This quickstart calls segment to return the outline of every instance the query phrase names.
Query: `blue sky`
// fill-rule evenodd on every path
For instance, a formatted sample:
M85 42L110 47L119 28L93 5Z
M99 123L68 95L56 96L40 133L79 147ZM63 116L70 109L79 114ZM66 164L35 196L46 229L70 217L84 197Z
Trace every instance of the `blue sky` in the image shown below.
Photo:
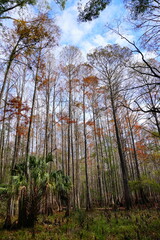
M108 24L114 27L119 23L121 22L121 27L125 32L132 41L134 37L128 23L123 19L127 17L127 12L124 7L123 0L112 0L111 4L107 6L105 10L100 14L99 18L95 19L90 22L79 23L77 20L78 14L77 5L79 0L67 0L65 9L61 10L59 6L52 0L47 0L48 4L53 9L49 11L50 16L56 18L57 23L61 29L61 45L75 45L79 47L86 52L86 49L90 50L93 46L94 47L101 45L103 46L109 43L125 43L120 38L112 33L107 29L106 24ZM12 17L19 18L26 16L33 16L37 13L36 8L37 7L29 6L27 8L19 9L17 8L9 12ZM43 11L43 6L46 2L43 0L37 0L38 5L42 5L41 8ZM81 0L82 4L86 4L87 0Z
M79 23L77 20L78 14L77 6L78 0L67 0L66 6L64 10L61 10L59 6L52 0L48 0L48 4L53 9L49 11L50 17L56 18L56 24L60 27L61 31L61 38L60 43L61 47L68 45L73 45L79 47L85 56L89 52L95 48L99 46L104 46L108 44L118 44L122 46L130 46L126 41L116 34L107 28L107 24L116 29L118 23L120 25L120 32L124 35L131 41L137 41L138 37L138 32L133 30L131 25L127 19L128 11L124 6L123 0L112 0L111 4L107 6L105 10L100 14L99 18L95 19L90 22ZM37 13L36 8L37 7L29 6L23 9L17 9L12 12L12 16L16 18L20 18L26 16L33 16ZM44 9L45 1L43 0L37 0L38 4L40 5L42 10ZM88 0L81 0L83 5Z
M54 10L50 11L51 16L56 16L56 20L58 25L61 29L61 39L60 44L63 46L68 45L72 45L76 46L80 48L84 55L91 51L95 48L99 46L105 46L108 44L118 44L122 46L127 46L133 48L127 41L123 39L115 33L107 28L107 25L111 26L112 28L117 29L117 25L119 25L120 32L128 39L132 42L134 42L138 45L138 40L141 34L140 30L138 31L133 28L133 24L128 20L130 17L129 9L128 11L124 6L124 0L113 0L100 15L97 19L93 20L90 22L79 23L77 20L78 13L77 6L78 0L68 0L65 8L62 12L57 5L53 4L53 0L49 0L52 5ZM147 58L153 58L157 56L152 52L147 52L145 49L143 52ZM141 60L141 56L137 54L136 56L137 60ZM84 3L88 0L81 0L82 3Z
M127 22L127 19L125 22L124 18L127 18L127 12L124 6L122 1L113 0L111 4L100 14L99 18L94 20L90 22L81 23L77 22L78 11L77 8L77 1L68 1L65 9L57 14L57 22L60 27L62 31L61 42L62 45L76 45L85 52L89 51L94 48L98 46L104 46L110 43L117 43L123 45L127 45L127 43L118 36L109 30L106 26L108 24L115 28L117 24L121 22L121 29L124 34L131 40L135 40L136 35L130 30L131 28Z

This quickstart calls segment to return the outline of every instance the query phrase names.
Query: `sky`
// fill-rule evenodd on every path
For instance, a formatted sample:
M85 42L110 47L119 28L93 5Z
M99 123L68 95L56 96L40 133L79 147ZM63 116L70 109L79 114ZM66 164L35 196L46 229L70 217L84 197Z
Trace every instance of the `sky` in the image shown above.
M141 30L135 30L133 23L131 24L130 18L130 14L129 10L125 8L123 0L112 0L110 4L103 10L98 18L88 22L81 23L77 21L78 13L77 6L78 0L68 0L65 8L62 12L57 5L53 4L53 0L49 0L51 5L53 9L50 14L56 17L56 21L61 30L61 38L60 42L61 46L72 45L79 47L82 52L84 56L95 48L99 46L105 47L108 44L118 44L122 46L126 46L133 49L131 45L125 40L109 29L107 26L109 26L114 29L117 29L117 26L119 26L120 33L132 42L136 43L137 46L139 46L139 38L142 34ZM141 49L146 58L154 58L156 57L155 53L151 52L147 52L145 49ZM135 54L136 60L141 61L141 57L139 54ZM87 0L81 0L83 5Z
M112 26L110 27L116 28L117 24L121 24L121 28L123 32L131 41L135 40L135 36L130 29L129 23L123 19L127 17L127 10L124 8L123 1L113 0L111 4L100 14L99 18L95 19L90 22L79 23L77 20L78 13L77 6L77 1L68 1L65 10L61 11L60 13L56 15L57 22L60 27L62 32L61 37L61 45L74 45L78 47L85 53L99 46L104 46L110 44L117 43L121 45L127 45L127 41L123 40L117 35L107 28L107 25Z
M52 18L55 18L57 24L61 30L61 37L59 45L62 46L58 49L63 49L63 46L70 45L74 46L79 47L82 52L84 56L95 48L99 46L105 47L108 44L118 44L122 46L126 46L131 47L127 42L115 33L108 28L107 25L115 29L117 28L117 25L120 26L120 32L132 42L136 42L141 34L137 31L133 30L133 25L127 20L129 12L124 6L124 0L112 0L110 4L103 10L98 18L93 20L89 22L85 22L81 23L77 21L78 15L78 10L77 8L79 0L67 0L65 9L63 10L56 4L54 0L48 0L48 6L50 6L49 16ZM36 8L30 5L25 8L21 9L14 9L10 14L17 19L25 16L34 16L37 12ZM42 10L45 9L46 3L44 0L37 0L38 4ZM81 0L83 5L87 0ZM8 24L12 24L11 20Z
M130 29L129 23L123 19L128 17L127 16L128 11L124 7L123 0L112 0L111 5L107 6L105 10L101 12L100 16L96 19L89 22L80 23L77 21L78 13L77 6L79 0L67 0L65 10L60 9L59 5L55 4L54 0L48 0L48 5L52 8L49 12L50 17L55 17L57 25L61 28L61 38L60 43L62 46L69 45L73 45L78 47L85 53L94 48L98 46L104 46L110 43L117 43L122 45L126 45L127 43L115 34L108 30L106 25L108 24L112 27L116 27L117 23L121 23L121 28L123 29L123 33L131 40L135 40L135 34ZM16 9L9 13L16 18L19 18L19 15L23 17L29 13L32 17L36 12L36 8L31 6L26 7L22 10ZM39 5L44 4L45 0L38 0ZM88 0L81 0L82 4Z

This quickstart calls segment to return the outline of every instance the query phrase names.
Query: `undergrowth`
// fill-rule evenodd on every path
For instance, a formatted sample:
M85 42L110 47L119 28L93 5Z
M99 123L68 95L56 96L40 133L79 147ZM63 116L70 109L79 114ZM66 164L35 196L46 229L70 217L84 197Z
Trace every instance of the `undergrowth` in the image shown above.
M2 223L5 220L1 218L0 227L1 227L0 234L0 240L29 240L33 239L38 240L78 240L82 239L87 240L160 240L160 213L155 210L148 210L116 211L111 211L107 210L86 212L83 210L79 210L72 212L70 218L65 218L63 213L57 213L52 216L47 217L43 216L39 216L37 223L34 229L30 229L10 230L11 231L2 230Z

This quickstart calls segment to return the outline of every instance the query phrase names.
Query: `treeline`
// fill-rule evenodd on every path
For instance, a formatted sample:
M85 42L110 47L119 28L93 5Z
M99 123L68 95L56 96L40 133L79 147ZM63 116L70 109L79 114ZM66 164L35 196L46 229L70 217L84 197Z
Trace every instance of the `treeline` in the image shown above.
M45 15L40 15L39 17L29 21L19 20L14 22L13 29L4 28L3 37L4 41L1 46L4 56L1 65L1 86L0 99L1 103L0 136L0 187L1 199L5 201L7 206L7 213L5 223L6 228L11 227L11 216L18 215L18 227L33 226L38 213L52 214L55 209L66 207L66 215L70 214L70 209L84 208L88 210L95 207L124 207L128 209L136 205L154 206L160 202L160 172L159 168L160 156L159 138L160 134L159 117L160 111L159 104L160 80L159 62L154 59L149 60L145 58L143 54L136 45L130 44L143 58L138 62L133 51L126 47L121 47L115 44L97 48L87 55L87 61L83 60L82 53L77 47L71 46L64 47L56 60L53 53L58 41L59 35L59 28Z

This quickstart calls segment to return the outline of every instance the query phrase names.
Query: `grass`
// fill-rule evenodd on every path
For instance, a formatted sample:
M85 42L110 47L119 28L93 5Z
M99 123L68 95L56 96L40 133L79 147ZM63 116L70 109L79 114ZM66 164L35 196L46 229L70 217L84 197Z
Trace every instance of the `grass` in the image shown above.
M78 240L82 239L87 240L160 240L160 213L155 210L143 210L121 211L97 211L85 212L84 210L80 210L73 212L69 218L64 218L64 213L57 213L52 216L46 217L40 216L34 230L32 229L24 229L7 231L2 229L2 224L5 219L0 219L1 221L0 240L29 240L33 239L38 240Z

